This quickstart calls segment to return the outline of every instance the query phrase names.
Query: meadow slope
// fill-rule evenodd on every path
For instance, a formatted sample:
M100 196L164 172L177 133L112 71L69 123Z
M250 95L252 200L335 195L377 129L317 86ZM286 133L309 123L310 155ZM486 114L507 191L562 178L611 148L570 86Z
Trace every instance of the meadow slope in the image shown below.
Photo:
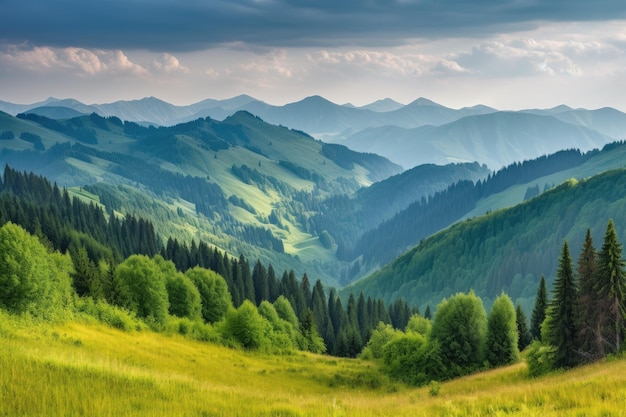
M439 395L432 395L429 387L416 389L408 388L387 379L375 363L299 353L287 356L272 356L242 352L219 346L190 341L178 336L166 336L145 331L126 333L97 324L73 322L54 326L11 317L0 313L0 416L59 416L78 415L101 416L435 416L484 416L489 415L560 416L564 415L597 416L626 416L623 405L626 401L626 360L616 359L537 379L527 379L525 364L519 364L440 384Z

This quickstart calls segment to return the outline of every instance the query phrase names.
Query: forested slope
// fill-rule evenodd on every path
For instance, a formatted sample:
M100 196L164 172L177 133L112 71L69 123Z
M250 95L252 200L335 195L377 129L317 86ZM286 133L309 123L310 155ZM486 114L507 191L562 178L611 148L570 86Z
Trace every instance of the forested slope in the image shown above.
M542 274L550 280L554 277L558 255L564 239L568 240L574 254L580 250L587 227L591 227L592 234L599 240L608 219L613 219L620 237L626 236L626 171L622 169L607 172L582 181L571 180L522 204L459 223L428 238L381 270L347 287L345 291L381 296L387 301L401 297L421 307L428 305L434 306L443 298L458 292L474 289L487 305L503 290L529 310Z

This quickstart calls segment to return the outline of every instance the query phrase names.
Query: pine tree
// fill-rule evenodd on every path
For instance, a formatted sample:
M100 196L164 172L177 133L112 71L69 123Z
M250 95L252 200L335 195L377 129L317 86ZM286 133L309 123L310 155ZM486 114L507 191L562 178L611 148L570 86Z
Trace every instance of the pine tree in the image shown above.
M604 347L601 338L599 316L597 312L598 302L597 294L595 289L597 277L597 254L594 247L590 229L588 227L582 250L578 258L577 269L579 284L579 295L578 299L579 309L579 355L583 361L591 361L603 356Z
M329 314L326 302L323 286L320 280L317 280L312 293L312 310L318 332L326 340L327 334L328 336L327 329L329 320Z
M623 341L626 292L626 275L622 258L622 245L618 241L613 221L609 220L602 248L598 258L598 281L595 286L598 298L598 311L604 314L600 319L602 326L603 339L608 349L607 353L619 352Z
M533 339L541 341L541 327L545 319L546 315L546 311L548 306L547 291L545 277L542 275L537 293L535 302L531 317L531 326L530 331Z
M254 285L255 293L255 301L258 306L261 302L265 300L270 301L270 292L268 279L267 272L260 260L257 260L252 273L252 280Z
M516 307L516 322L518 334L518 349L521 353L532 341L532 336L528 328L526 316L519 302Z
M565 241L562 250L556 279L554 284L553 297L548 309L545 333L546 342L554 347L554 365L558 368L570 368L576 364L577 336L577 290L573 272L572 262L567 241Z

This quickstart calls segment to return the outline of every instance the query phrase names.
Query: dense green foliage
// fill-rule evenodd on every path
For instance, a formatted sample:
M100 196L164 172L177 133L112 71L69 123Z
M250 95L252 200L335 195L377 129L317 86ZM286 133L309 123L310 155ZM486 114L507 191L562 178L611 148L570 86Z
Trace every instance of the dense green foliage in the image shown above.
M439 344L441 357L446 366L447 377L454 377L466 374L477 370L482 367L485 359L485 348L487 329L487 317L481 300L472 292L468 294L457 294L449 299L445 299L438 305L434 319L431 334L432 339Z
M613 221L609 219L600 253L596 255L591 236L588 230L578 261L578 276L574 275L572 262L567 241L564 243L559 263L559 268L554 286L553 294L542 329L542 339L532 344L528 357L529 371L531 375L539 375L556 368L568 368L603 358L607 355L621 352L624 339L624 306L626 302L626 294L623 290L624 280L624 263L622 259L621 244L617 238Z
M293 270L287 271L279 278L270 264L267 268L258 260L252 270L246 257L233 258L202 242L188 245L170 238L163 247L150 222L129 216L121 220L113 213L107 217L100 206L85 203L41 178L31 174L22 174L7 167L0 195L1 220L21 222L51 248L67 251L69 255L53 260L66 269L74 289L79 296L94 299L81 305L83 310L119 328L134 328L132 316L145 320L155 329L170 329L172 316L177 317L178 331L205 340L221 340L211 326L219 324L234 307L239 308L246 300L259 307L264 301L276 304L277 315L291 325L271 323L268 339L275 341L264 345L285 346L285 337L297 348L317 352L327 351L338 356L356 356L369 338L371 330L380 322L392 323L400 329L406 326L411 314L410 308L400 300L389 306L378 300L362 296L349 298L346 309L333 290L327 297L322 283L317 279L313 288L306 274L298 281ZM105 302L126 308L125 314L105 307ZM230 332L228 339L242 345Z
M501 294L495 301L489 313L487 324L486 349L486 359L492 367L508 365L519 361L519 351L518 346L519 336L515 309L511 300L506 294Z
M404 332L394 329L390 326L380 323L373 331L368 343L361 353L361 358L381 361L383 368L392 378L400 380L408 384L421 386L433 381L439 381L457 377L487 368L508 365L519 361L518 336L515 310L509 297L504 293L496 300L487 318L481 301L473 292L466 294L459 293L447 300L443 300L439 305L433 322L418 314L412 316Z
M199 294L201 301L201 314L203 319L209 323L215 323L221 320L226 314L232 305L230 294L225 279L215 272L207 269L196 266L186 271L185 276L193 283Z
M155 260L151 259L144 255L132 255L115 268L115 282L116 304L136 313L138 317L146 319L159 325L163 325L167 317L169 306L169 300L166 286L167 278Z
M416 201L398 214L363 234L355 244L350 259L362 256L370 263L376 265L385 265L408 248L416 244L422 239L454 223L475 207L478 201L514 185L523 183L565 169L580 165L597 153L593 151L583 155L579 151L569 150L538 158L534 160L511 164L482 181L475 182L467 180L457 182L427 198Z
M69 309L72 302L70 273L72 269L71 261L68 256L61 255L57 252L49 252L43 244L35 237L29 234L21 227L9 222L0 227L0 307L17 314L29 313L39 317L50 318L61 316Z
M441 298L450 296L455 291L473 288L488 306L503 291L530 312L541 275L552 274L556 269L560 245L565 238L575 247L582 246L587 225L595 232L601 229L607 218L622 218L626 208L626 170L614 170L579 182L570 181L517 206L459 223L425 240L384 268L346 288L344 292L362 292L366 295L379 296L390 302L401 295L411 304L420 306L433 305Z

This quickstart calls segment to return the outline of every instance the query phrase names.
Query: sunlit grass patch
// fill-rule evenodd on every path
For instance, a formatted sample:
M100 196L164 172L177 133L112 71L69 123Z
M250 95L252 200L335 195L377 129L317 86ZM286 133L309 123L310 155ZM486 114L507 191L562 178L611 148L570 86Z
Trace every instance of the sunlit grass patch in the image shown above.
M438 384L438 395L432 395L430 385L414 390L391 380L379 371L375 363L361 360L343 359L298 352L283 356L238 351L221 346L190 340L174 333L168 336L147 331L124 331L96 324L70 323L52 326L24 318L17 318L0 313L0 415L19 416L65 416L69 415L114 416L408 416L624 416L626 399L626 361L618 359L533 379L528 378L526 366L522 363Z

